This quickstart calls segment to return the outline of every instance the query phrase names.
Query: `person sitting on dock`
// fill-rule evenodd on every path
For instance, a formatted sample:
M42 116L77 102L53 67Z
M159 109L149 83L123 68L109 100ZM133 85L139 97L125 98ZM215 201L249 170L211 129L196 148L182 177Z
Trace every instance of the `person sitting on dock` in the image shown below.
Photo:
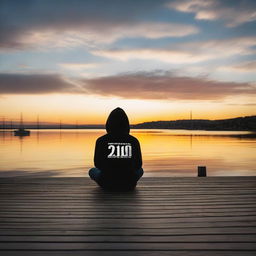
M130 190L136 187L138 181L143 175L141 151L139 142L135 137L130 135L130 127L128 118L124 110L120 108L115 108L110 114L106 123L106 128L107 134L98 138L96 142L94 160L95 168L89 169L89 177L93 180L100 186L105 189L114 190Z

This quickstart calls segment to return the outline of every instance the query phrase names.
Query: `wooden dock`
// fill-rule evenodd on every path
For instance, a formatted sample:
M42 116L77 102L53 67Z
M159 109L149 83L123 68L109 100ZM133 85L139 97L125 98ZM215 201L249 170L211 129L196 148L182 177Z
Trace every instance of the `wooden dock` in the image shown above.
M143 178L134 192L115 193L101 191L89 178L47 178L43 179L13 178L1 178L0 183L0 254L4 256L15 255L29 256L33 255L48 256L54 255L69 256L85 255L118 256L182 256L219 256L256 255L256 177L208 177L206 178Z

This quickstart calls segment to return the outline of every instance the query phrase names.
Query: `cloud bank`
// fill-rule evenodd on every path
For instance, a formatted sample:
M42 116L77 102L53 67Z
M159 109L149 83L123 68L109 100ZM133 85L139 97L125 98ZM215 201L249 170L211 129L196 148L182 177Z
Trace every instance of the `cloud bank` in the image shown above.
M244 23L250 22L256 20L256 13L255 9L256 5L255 1L232 1L210 0L177 0L173 1L170 1L167 5L170 9L174 9L181 12L194 13L197 20L221 20L225 21L227 27L233 27L238 26Z
M220 82L208 79L204 77L181 77L171 73L158 71L148 73L144 72L122 74L96 78L71 80L60 76L56 74L43 75L37 74L0 74L0 94L44 94L57 93L61 94L65 93L74 94L97 95L109 97L116 97L133 99L156 100L219 100L230 96L249 95L256 94L256 89L255 85L248 83Z
M124 74L114 76L104 77L92 79L82 80L85 89L87 93L108 96L115 96L123 98L144 99L153 99L164 100L168 99L179 100L215 100L223 99L230 96L249 95L256 94L256 86L249 83L221 82L215 81L200 77L192 78L194 77L179 77L169 73L161 73L157 72L153 73L140 72L142 73Z
M203 61L211 59L222 58L238 55L246 55L255 54L256 52L255 48L256 44L256 37L250 36L252 37L237 37L225 39L213 40L209 40L193 42L188 42L172 44L159 48L149 48L119 49L111 49L91 50L91 53L98 56L120 60L125 61L132 59L155 60L171 63L194 63Z
M250 62L245 62L238 65L233 66L232 68L236 70L238 70L244 72L256 72L256 61L248 61Z
M142 19L146 14L150 14L153 10L157 10L163 6L164 1L142 0L136 1L120 1L114 0L110 1L96 0L74 0L71 5L69 0L53 1L48 0L40 1L10 1L2 0L0 3L0 34L5 36L0 36L0 48L5 49L23 49L39 47L67 47L85 45L92 47L94 45L112 43L121 38L143 37L144 38L155 39L167 37L181 37L198 33L199 29L194 25L144 20Z
M77 92L77 87L72 83L67 81L59 75L55 74L0 74L0 94L41 94L58 93Z

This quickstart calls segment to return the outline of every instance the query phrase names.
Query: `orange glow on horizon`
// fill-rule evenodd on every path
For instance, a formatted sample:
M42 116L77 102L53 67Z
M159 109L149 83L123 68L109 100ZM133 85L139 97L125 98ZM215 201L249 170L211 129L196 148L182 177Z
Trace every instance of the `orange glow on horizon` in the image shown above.
M109 114L114 108L119 107L123 108L126 112L129 118L131 124L153 121L165 121L169 120L190 119L190 110L193 114L192 119L225 119L252 115L256 115L256 107L249 104L241 104L252 100L250 99L239 99L240 104L235 105L238 99L231 99L227 102L211 102L204 101L186 102L161 100L136 100L94 96L74 95L12 95L3 97L0 102L0 117L5 117L5 121L19 121L21 111L23 114L24 122L36 122L39 115L39 122L60 123L60 119L63 124L89 124L105 124L107 118Z
M48 116L44 114L39 115L39 124L59 124L60 122L64 125L101 125L105 125L108 115L105 116L101 115L94 116L86 114L82 116L78 116L75 119L74 116L62 116L58 118L58 115ZM169 121L182 120L186 119L186 120L190 119L189 112L185 114L169 115L160 115L162 114L157 115L147 116L146 118L142 117L138 118L129 116L130 124L137 124L146 122L157 121ZM252 112L245 115L243 113L239 114L235 114L229 113L231 114L215 115L200 115L198 114L193 116L193 119L208 119L212 120L223 119L235 118L239 117L255 115L256 114ZM24 123L37 123L37 115L33 116L23 112L24 119ZM20 114L10 117L6 115L4 116L6 124L11 121L14 122L19 122L20 118Z

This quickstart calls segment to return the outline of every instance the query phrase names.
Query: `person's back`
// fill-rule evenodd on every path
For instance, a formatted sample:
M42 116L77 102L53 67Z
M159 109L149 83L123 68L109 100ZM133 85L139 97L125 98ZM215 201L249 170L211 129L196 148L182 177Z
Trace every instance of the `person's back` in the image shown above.
M127 189L135 187L138 180L143 174L142 165L142 161L140 145L137 139L129 134L130 129L127 115L121 108L117 108L111 112L108 118L106 125L107 134L97 139L95 148L94 163L96 168L91 169L89 172L90 177L98 183L101 187L112 189Z

